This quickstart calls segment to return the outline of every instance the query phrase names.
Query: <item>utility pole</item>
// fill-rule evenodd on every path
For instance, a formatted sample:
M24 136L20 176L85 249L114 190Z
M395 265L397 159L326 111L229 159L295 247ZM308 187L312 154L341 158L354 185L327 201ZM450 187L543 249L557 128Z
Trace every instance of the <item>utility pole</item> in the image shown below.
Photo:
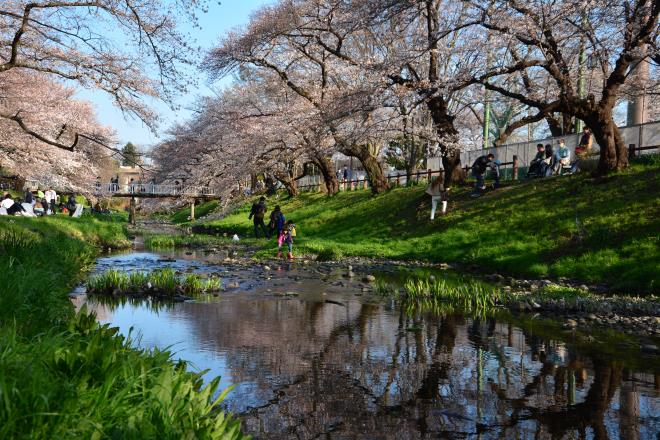
M583 39L580 46L579 62L578 69L578 95L581 99L585 97L585 77L586 55L585 44ZM580 133L583 129L583 121L576 118L576 133Z
M483 137L483 149L489 148L489 141L490 123L490 119L491 105L489 100L488 91L486 91L486 97L484 113Z
M483 144L482 148L485 149L489 148L490 117L491 107L490 98L488 89L485 89L484 99L484 111L483 134ZM490 51L487 55L487 69L490 69L491 59Z
M582 100L585 96L585 70L587 58L586 53L586 44L584 36L582 36L580 42L580 51L578 61L578 82L577 86L578 96ZM576 133L582 132L583 128L583 121L576 118L575 125L575 129ZM582 25L584 28L588 24L588 20L586 14L582 14Z

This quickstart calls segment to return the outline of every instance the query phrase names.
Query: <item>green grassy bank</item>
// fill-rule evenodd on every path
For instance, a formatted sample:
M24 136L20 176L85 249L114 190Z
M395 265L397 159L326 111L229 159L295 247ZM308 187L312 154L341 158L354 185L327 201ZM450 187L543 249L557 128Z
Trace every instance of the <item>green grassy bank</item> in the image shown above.
M99 326L93 317L85 313L75 314L68 293L94 261L100 247L119 248L128 244L122 223L108 219L53 217L32 219L0 217L0 272L2 276L0 300L0 438L136 438L240 438L238 423L218 411L213 397L218 385L217 380L204 388L200 374L186 372L186 365L173 363L168 352L131 349L131 343L108 326Z
M296 252L321 254L326 257L338 258L344 255L401 259L420 259L438 262L474 264L487 270L520 276L545 276L564 277L592 282L606 282L618 290L630 293L660 293L660 163L656 155L643 163L639 162L626 171L603 178L593 178L586 174L516 183L475 199L470 198L467 189L459 190L451 197L449 215L429 221L430 202L422 187L398 188L376 198L366 191L342 193L330 198L320 194L305 194L289 200L269 200L269 209L279 202L286 216L297 224ZM224 219L202 223L212 230L252 236L251 222L247 219L250 206L246 204ZM275 247L273 239L264 251L271 253Z

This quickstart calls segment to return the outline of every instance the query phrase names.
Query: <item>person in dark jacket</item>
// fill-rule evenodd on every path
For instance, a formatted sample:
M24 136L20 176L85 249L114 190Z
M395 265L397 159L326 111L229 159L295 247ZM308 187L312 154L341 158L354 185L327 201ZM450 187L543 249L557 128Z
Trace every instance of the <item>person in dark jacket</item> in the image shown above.
M74 213L76 209L76 199L74 195L69 195L66 207L67 207L69 216L73 216Z
M545 152L545 148L543 144L539 143L537 146L537 152L534 158L530 163L528 170L527 177L531 177L533 175L541 175L541 170L540 170L542 162L545 160L546 156Z
M24 207L23 207L20 199L18 199L14 201L14 202L7 210L7 214L10 215L23 214L26 212Z
M279 205L277 205L271 213L270 217L269 228L269 232L272 237L274 231L276 232L275 236L278 237L281 233L284 226L286 220L284 214L283 214Z
M253 219L255 237L260 238L259 229L261 229L265 237L269 238L270 236L267 230L266 226L264 222L264 218L267 211L267 205L266 207L265 197L261 196L259 202L255 202L252 206L251 211L249 215L249 219Z
M472 174L477 180L476 190L485 190L485 175L489 167L493 172L493 177L495 181L495 188L499 187L499 164L495 161L495 157L491 152L490 154L481 156L475 160L472 166Z
M26 189L24 195L25 203L32 204L34 200L32 192L28 189Z

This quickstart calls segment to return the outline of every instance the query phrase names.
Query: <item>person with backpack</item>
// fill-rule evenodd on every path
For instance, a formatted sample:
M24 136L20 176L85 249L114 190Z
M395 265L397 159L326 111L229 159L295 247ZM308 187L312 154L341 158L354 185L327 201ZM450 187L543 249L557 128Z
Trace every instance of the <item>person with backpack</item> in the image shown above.
M287 244L288 250L287 257L289 261L293 261L293 240L296 235L296 231L295 224L290 220L285 223L284 227L278 237L278 251L277 258L282 258L282 253L281 249L284 244Z
M267 211L267 205L266 207L265 197L261 196L258 202L253 203L248 219L253 219L254 230L256 238L260 238L259 227L263 231L264 237L269 238L270 236L267 230L266 226L264 222L264 218Z
M286 220L283 214L279 205L277 205L271 213L270 217L269 228L269 232L272 237L274 231L277 231L276 238L280 235L284 226Z

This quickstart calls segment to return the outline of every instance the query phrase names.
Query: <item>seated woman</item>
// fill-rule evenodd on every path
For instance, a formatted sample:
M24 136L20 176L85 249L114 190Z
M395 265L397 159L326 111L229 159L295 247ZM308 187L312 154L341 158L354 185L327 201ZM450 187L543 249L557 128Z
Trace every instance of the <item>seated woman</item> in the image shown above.
M40 200L38 199L37 199L33 208L34 213L39 216L40 216L45 214L45 210Z
M541 175L541 163L546 159L545 153L545 149L543 144L539 143L537 146L537 152L534 158L530 163L528 170L527 177L537 176Z
M8 216L9 215L22 215L26 212L19 198L15 200L12 206L7 209Z
M545 147L545 156L540 165L540 177L550 177L553 173L554 166L555 162L555 159L553 150L552 145L548 144Z

